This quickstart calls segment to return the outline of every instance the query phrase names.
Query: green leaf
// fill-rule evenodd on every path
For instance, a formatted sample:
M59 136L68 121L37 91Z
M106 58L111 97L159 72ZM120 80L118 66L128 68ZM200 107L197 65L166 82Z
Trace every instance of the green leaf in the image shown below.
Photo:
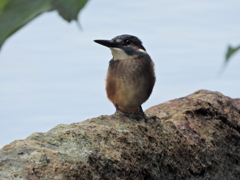
M240 51L240 46L234 48L230 46L228 46L228 49L226 55L225 62L228 62L230 58L230 56L231 58L233 54L234 55L239 49Z
M228 63L230 58L239 50L240 50L240 46L239 46L235 48L234 48L229 45L228 48L228 49L225 56L225 60L223 64L221 69L220 70L219 75L221 75L224 71Z
M8 1L9 0L1 0L0 3L0 15L1 13L3 8Z
M56 0L52 0L52 5L54 9L57 9L58 13L67 21L69 22L73 20L77 20L78 14L80 10L84 7L88 0Z
M52 9L50 2L47 0L5 0L5 5L1 8L0 21L1 26L0 29L0 47L1 47L5 40L11 35L15 32L34 18L41 14L42 13L48 11Z
M0 0L0 48L8 37L10 36L19 29L36 17L41 14L48 11L57 10L61 17L69 22L73 20L77 20L77 17L79 12L84 6L87 2L89 0L33 0Z

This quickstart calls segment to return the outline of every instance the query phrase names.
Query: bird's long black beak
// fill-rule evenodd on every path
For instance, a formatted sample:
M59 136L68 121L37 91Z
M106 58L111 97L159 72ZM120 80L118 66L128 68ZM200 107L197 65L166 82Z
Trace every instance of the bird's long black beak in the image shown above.
M93 41L104 46L111 48L118 47L118 44L114 42L111 40L95 40Z

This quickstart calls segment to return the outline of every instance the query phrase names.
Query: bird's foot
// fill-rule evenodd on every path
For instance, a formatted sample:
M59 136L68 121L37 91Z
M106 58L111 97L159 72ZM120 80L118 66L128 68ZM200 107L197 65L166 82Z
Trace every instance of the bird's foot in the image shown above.
M117 115L130 117L136 119L144 119L146 121L150 119L156 118L155 117L154 115L146 114L144 113L141 106L139 106L136 110L136 111L132 113L126 112L125 112L121 110L117 107L116 106L116 110L115 114Z
M135 119L140 119L138 120L142 119L146 119L144 118L146 117L139 114L132 113L121 111L120 109L116 109L116 112L114 113L115 115L127 117Z

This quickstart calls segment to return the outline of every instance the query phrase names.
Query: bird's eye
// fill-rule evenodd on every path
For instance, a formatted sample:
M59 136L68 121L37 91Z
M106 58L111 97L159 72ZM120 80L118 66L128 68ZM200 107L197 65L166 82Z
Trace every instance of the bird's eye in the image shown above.
M124 39L124 44L127 45L131 44L130 43L130 40L126 39L125 41Z

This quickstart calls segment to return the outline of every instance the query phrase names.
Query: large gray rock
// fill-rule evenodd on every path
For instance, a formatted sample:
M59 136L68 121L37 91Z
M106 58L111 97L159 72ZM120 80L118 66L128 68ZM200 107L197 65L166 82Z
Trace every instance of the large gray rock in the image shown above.
M68 125L61 124L46 133L34 133L24 140L17 140L3 147L0 151L0 180L62 180L119 179L159 180L157 179L169 180L178 179L207 180L235 180L240 179L240 105L238 98L234 100L221 94L221 93L202 90L185 97L166 102L149 109L145 112L157 116L147 120L119 115L106 116L102 116L81 122Z

